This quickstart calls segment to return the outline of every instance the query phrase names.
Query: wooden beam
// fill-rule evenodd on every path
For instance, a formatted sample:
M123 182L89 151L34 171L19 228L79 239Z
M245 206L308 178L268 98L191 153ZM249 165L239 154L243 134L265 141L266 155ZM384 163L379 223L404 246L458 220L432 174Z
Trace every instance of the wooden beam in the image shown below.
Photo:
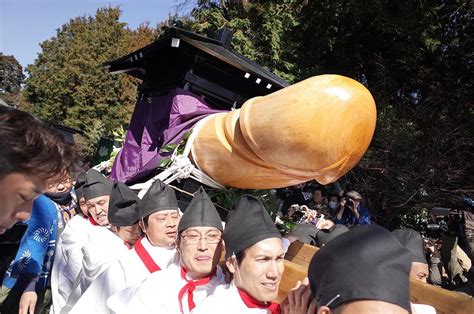
M278 296L276 301L281 304L286 298L289 292L296 284L298 280L302 281L307 275L307 268L287 260L284 260L285 268L283 276L279 287L279 291Z
M463 313L470 314L474 313L474 302L472 297L466 294L445 289L432 285L413 280L410 281L411 297L412 303L427 304L433 306L438 314L441 313Z
M311 260L315 253L319 251L318 247L313 246L296 241L290 245L286 254L285 255L285 259L306 267L307 268Z
M426 304L433 306L438 313L474 313L474 299L466 294L445 289L432 285L422 283L418 281L410 280L411 300L413 303ZM280 288L280 292L278 297L278 301L282 301L285 299L284 295L296 284L297 280L301 280L307 275L307 268L313 256L319 251L318 247L313 246L296 241L291 244L285 256L285 271Z

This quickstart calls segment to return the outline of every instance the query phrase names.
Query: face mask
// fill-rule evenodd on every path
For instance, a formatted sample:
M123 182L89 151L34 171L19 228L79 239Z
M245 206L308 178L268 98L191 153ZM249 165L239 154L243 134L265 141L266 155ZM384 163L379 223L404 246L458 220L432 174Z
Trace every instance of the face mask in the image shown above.
M65 192L53 193L46 193L44 194L52 200L52 201L61 205L66 205L70 203L72 199L72 197L69 190Z
M335 209L337 205L338 204L334 201L330 201L328 204L331 209Z

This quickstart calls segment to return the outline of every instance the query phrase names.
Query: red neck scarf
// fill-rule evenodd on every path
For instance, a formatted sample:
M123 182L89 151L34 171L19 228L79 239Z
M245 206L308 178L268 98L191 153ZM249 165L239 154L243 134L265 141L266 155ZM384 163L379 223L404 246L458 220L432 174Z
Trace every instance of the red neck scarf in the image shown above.
M142 236L135 244L134 248L137 254L148 270L151 273L158 271L162 270L161 269L155 262L143 245L141 242L144 238Z
M183 309L182 302L183 297L186 292L188 293L188 303L189 311L193 310L195 306L195 304L193 300L193 292L197 286L206 285L211 279L214 275L215 274L215 270L207 277L201 279L195 280L188 280L186 277L187 271L181 265L181 278L185 280L186 280L187 283L184 287L183 286L179 292L178 297L180 304L181 313L183 313Z
M91 224L95 226L98 226L98 223L91 217L93 216L89 216L88 219Z
M280 314L281 312L280 306L279 304L275 302L271 302L266 304L259 301L258 301L251 296L243 290L239 288L237 288L239 294L242 300L248 308L255 308L266 309L270 310L270 314Z

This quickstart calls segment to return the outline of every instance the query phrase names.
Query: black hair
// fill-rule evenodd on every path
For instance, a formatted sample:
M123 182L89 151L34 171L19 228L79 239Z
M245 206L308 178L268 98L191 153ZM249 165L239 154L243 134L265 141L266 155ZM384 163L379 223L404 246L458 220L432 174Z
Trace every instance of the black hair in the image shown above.
M235 257L238 265L240 266L242 262L245 257L246 253L246 249L243 250L237 253L235 253Z
M146 216L141 219L143 226L144 230L145 229L148 227L148 223L149 217L151 214L150 214Z

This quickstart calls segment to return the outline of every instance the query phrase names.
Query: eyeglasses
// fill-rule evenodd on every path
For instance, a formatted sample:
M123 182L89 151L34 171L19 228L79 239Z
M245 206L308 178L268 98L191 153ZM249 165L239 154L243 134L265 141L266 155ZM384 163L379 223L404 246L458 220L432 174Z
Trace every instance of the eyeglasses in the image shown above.
M209 244L216 244L220 242L221 240L221 235L219 234L208 234L204 236L203 236L196 234L188 234L186 235L181 235L181 238L188 244L195 244L199 243L201 239L205 239L205 241Z
M65 185L63 186L67 185L71 183L71 178L67 178L59 182L52 182L48 184L48 189L58 188L59 185Z

